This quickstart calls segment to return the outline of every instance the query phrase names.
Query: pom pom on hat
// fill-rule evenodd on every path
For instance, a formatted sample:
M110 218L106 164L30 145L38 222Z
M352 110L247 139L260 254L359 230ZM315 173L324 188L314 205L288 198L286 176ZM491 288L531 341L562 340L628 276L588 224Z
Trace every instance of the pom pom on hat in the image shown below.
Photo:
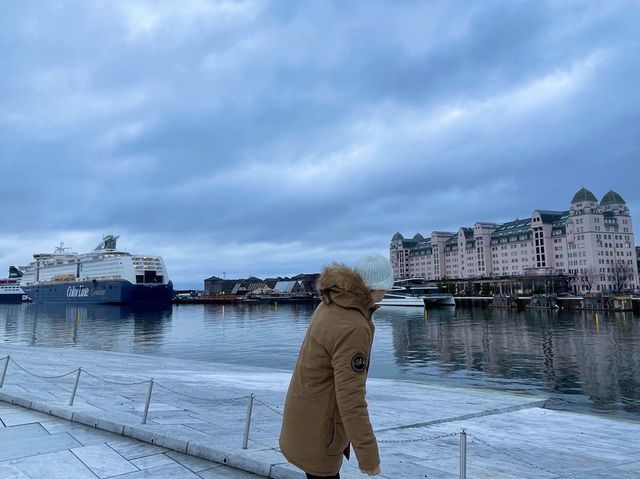
M391 288L394 282L392 266L388 259L379 254L369 254L360 258L357 262L354 267L355 272L362 278L366 286L371 290L387 290Z

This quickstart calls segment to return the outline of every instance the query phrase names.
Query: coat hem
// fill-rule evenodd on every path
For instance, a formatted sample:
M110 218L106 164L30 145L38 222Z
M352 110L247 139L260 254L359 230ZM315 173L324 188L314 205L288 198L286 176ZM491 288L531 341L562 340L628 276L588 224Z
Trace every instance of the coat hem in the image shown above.
M290 458L284 451L280 451L288 462L302 470L305 473L313 475L322 477L323 476L328 476L328 477L337 475L340 471L340 469L334 472L319 471L315 471L305 467L299 464L295 461Z

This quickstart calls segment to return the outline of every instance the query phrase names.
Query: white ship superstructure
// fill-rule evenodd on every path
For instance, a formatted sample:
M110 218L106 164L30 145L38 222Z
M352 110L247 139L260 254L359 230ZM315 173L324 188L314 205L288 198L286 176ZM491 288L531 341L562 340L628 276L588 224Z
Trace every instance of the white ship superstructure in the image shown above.
M158 256L135 255L127 252L117 250L116 244L119 236L108 235L92 252L81 254L71 252L61 244L53 253L35 254L33 262L22 268L23 274L21 284L27 294L35 301L65 301L82 299L87 302L108 302L171 301L172 289L163 260Z

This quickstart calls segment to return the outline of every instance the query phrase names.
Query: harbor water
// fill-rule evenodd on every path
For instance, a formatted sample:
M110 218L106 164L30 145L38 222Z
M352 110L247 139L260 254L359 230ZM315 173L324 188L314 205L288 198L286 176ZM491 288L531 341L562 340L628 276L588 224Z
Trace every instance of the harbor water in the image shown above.
M511 391L545 392L555 398L551 406L563 409L588 411L640 419L640 318L628 313L529 311L453 308L425 311L419 308L384 307L375 313L376 330L370 376ZM113 351L286 369L292 369L313 310L313 305L248 304L244 305L176 305L156 310L140 309L123 306L18 304L0 306L0 343Z

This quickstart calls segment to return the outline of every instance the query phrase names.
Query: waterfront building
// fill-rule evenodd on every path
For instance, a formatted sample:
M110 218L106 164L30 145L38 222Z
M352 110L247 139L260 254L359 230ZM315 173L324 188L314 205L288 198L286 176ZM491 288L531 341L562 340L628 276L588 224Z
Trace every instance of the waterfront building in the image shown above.
M420 277L430 280L470 280L486 278L519 278L531 276L562 276L567 278L573 291L579 293L637 290L639 286L638 255L629 210L622 196L611 190L599 201L591 191L583 187L574 195L569 210L535 210L530 217L500 224L477 221L472 227L462 227L456 232L435 231L426 240L420 233L407 240L399 232L393 236L390 246L390 258L396 279Z
M204 279L204 289L207 295L212 295L229 294L242 296L248 294L266 294L271 292L293 294L305 293L312 294L317 294L315 286L316 282L320 275L319 273L305 273L294 276L293 278L284 277L262 279L253 276L245 279L225 279L214 276Z
M288 294L299 293L303 291L302 285L297 281L287 280L289 281L280 281L276 284L274 289L277 293L282 294Z
M208 294L212 295L221 294L231 294L232 292L243 280L239 279L226 279L220 278L216 276L212 276L205 279L204 282L204 290L206 290Z
M304 292L312 294L317 294L316 285L321 273L302 273L291 278L291 279L299 282Z

